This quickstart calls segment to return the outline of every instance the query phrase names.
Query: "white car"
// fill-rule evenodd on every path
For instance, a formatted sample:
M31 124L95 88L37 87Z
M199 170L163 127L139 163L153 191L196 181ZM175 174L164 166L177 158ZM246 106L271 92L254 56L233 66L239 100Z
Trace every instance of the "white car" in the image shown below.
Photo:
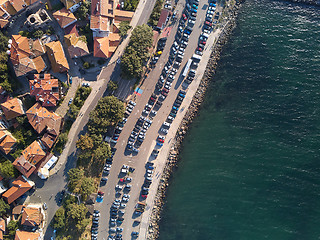
M158 138L164 140L165 140L165 136L163 136L159 135Z
M166 129L162 128L160 129L163 133L167 134L168 132L168 130Z
M152 109L151 114L156 115L157 113L157 111L153 110Z
M129 104L133 106L136 106L136 103L132 101L129 101Z
M163 125L167 127L170 127L172 125L170 123L166 122L164 122Z
M119 185L118 186L117 184L115 188L119 190L122 190L123 186Z
M128 169L123 169L122 167L121 172L122 173L128 173L129 172Z

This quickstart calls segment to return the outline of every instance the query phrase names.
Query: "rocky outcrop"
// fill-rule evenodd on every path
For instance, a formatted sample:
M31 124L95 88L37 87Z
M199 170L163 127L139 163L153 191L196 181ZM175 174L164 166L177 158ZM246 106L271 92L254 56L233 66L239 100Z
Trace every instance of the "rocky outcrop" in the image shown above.
M219 38L216 43L212 52L205 72L198 88L187 111L187 112L178 129L175 138L175 140L172 146L162 175L160 181L155 199L154 205L151 216L150 215L149 226L147 236L147 240L157 239L159 235L159 225L161 211L164 203L165 196L166 190L169 184L170 175L177 166L177 162L179 161L179 155L180 147L182 143L184 137L192 121L198 114L200 106L203 101L207 87L215 72L222 49L228 39L230 34L235 27L238 10L241 5L238 4L228 11L229 17L223 32L220 34Z

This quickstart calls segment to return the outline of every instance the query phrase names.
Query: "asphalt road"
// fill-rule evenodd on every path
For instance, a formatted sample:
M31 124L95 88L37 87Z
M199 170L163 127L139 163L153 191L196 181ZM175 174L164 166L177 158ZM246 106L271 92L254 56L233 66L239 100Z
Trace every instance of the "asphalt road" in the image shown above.
M84 128L88 121L90 112L97 104L99 100L104 94L110 79L116 80L120 83L128 81L120 78L118 66L116 63L111 63L109 66L103 69L97 80L97 84L93 88L92 93L87 100L78 117L72 127L71 131L75 132L75 137L70 139L70 133L69 136L69 140L64 153L67 155L67 160L62 163L57 162L60 168L54 175L50 176L48 180L42 180L35 176L31 178L36 184L37 188L30 196L30 202L46 202L48 209L46 214L47 228L44 239L49 239L53 234L53 229L49 226L48 226L56 211L59 207L58 202L62 190L66 188L67 180L67 171L75 166L76 162L76 142L80 134L84 133ZM146 23L152 11L155 1L156 0L148 0L148 3L143 5L143 9L138 21L138 25Z
M135 124L146 104L154 89L163 67L167 61L169 54L170 48L174 40L175 33L179 24L175 24L168 38L166 46L156 66L142 85L143 93L141 96L137 96L136 101L137 104L124 127L116 146L117 150L114 158L107 184L100 188L105 194L103 203L96 203L96 209L99 209L101 213L98 239L107 239L109 232L110 207L116 197L115 187L119 182L119 177L124 177L120 173L121 167L125 164L135 168L134 173L129 174L133 179L132 183L132 188L130 192L130 199L125 209L124 220L121 226L124 229L122 234L124 240L131 239L132 231L139 231L139 225L133 226L134 221L141 219L134 214L134 207L138 201L144 201L139 196L146 172L145 166L145 162L155 160L150 155L156 143L156 139L159 134L159 130L161 126L166 119L171 109L179 90L181 89L182 77L179 76L188 60L193 55L198 42L198 38L200 34L207 7L207 1L200 1L196 23L190 36L190 39L184 55L183 61L176 75L176 78L168 95L153 121L151 127L147 130L146 137L143 143L140 147L140 152L136 155L132 155L126 152L126 144ZM184 1L180 1L177 6L178 14L180 18L184 5ZM155 168L153 178L159 178L161 174ZM168 144L172 139L165 139ZM117 195L117 198L121 198L123 191L121 191L121 196Z

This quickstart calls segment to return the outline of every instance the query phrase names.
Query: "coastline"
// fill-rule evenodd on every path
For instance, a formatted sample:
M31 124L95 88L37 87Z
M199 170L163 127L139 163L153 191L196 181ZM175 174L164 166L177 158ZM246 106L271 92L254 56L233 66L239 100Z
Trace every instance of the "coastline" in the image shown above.
M167 186L168 188L170 178L179 160L179 152L185 136L189 127L193 120L197 115L201 105L204 99L207 88L211 79L214 74L220 58L220 54L231 33L236 26L236 20L241 3L237 3L229 11L228 16L228 20L223 30L220 34L211 52L209 61L208 62L204 74L187 110L177 130L169 151L165 165L160 180L155 197L153 207L149 217L146 239L150 240L159 238L159 224L166 194Z

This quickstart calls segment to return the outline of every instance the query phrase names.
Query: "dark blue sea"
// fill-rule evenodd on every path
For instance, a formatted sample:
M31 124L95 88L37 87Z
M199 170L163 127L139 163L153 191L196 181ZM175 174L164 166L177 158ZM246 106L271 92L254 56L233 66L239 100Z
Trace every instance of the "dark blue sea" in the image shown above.
M173 174L168 190L160 224L160 240L265 240L313 240L320 239L320 8L283 1L269 0L247 0L241 8L237 26L223 50L216 74L212 79L199 115L192 124L187 136L184 141L177 170Z

